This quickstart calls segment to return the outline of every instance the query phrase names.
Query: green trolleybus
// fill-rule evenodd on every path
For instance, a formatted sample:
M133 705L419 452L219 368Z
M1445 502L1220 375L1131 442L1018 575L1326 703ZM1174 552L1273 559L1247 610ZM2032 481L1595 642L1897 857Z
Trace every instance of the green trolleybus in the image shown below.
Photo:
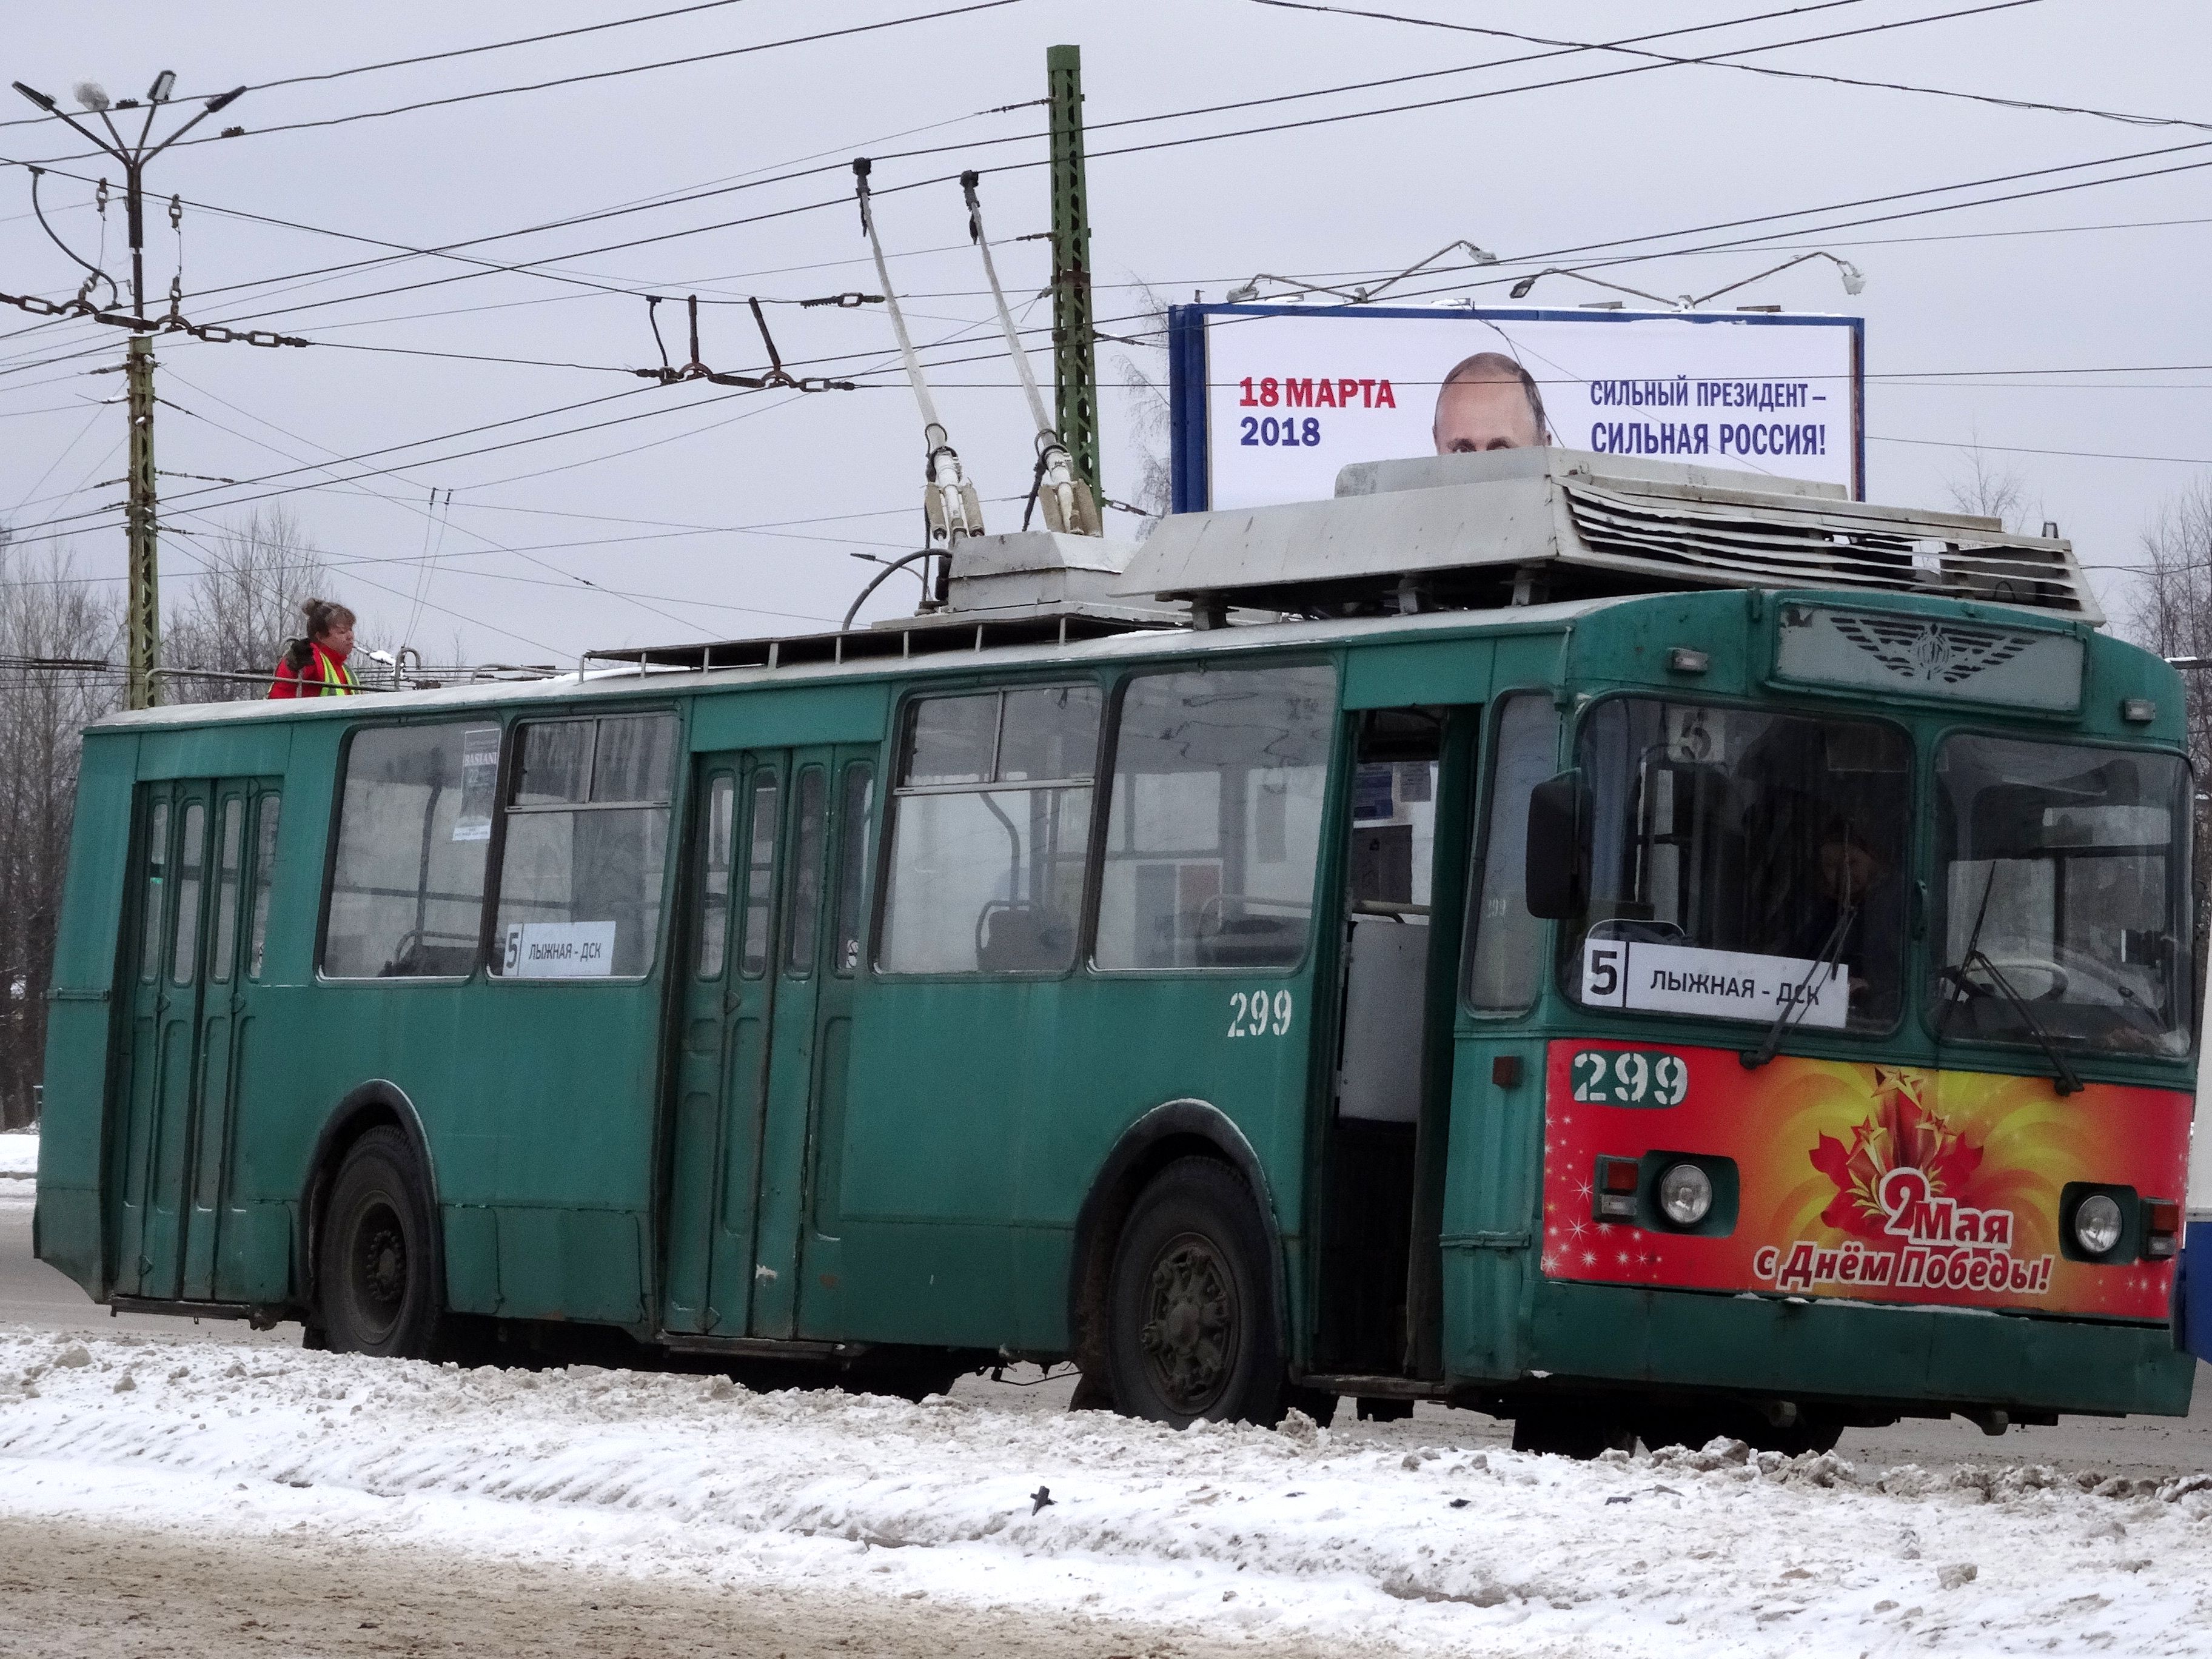
M1170 518L1140 548L1045 532L957 542L942 602L919 617L824 635L610 653L558 680L117 715L89 730L53 981L36 1251L112 1308L304 1322L311 1344L392 1357L583 1352L919 1394L984 1364L1073 1360L1084 1403L1174 1423L1443 1401L1514 1418L1519 1445L1573 1453L1727 1431L1778 1449L1826 1448L1845 1426L1961 1413L1993 1432L2063 1413L2185 1413L2194 1363L2173 1346L2172 1302L2194 1079L2187 770L2180 687L2161 661L2108 636L2068 544L1772 479L1553 449L1348 468L1334 501Z

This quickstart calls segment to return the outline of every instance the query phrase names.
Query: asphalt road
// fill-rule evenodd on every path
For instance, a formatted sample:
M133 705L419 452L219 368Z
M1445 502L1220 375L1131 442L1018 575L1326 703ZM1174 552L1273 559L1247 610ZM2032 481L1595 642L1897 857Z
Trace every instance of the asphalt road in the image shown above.
M2212 1367L2201 1366L2189 1418L2069 1419L2054 1427L2017 1428L1995 1439L1963 1420L1908 1420L1887 1430L1848 1431L1838 1451L1863 1467L1883 1468L1907 1462L1942 1466L1972 1462L2043 1462L2071 1471L2089 1468L2134 1477L2212 1470ZM296 1324L259 1334L236 1322L109 1314L58 1272L32 1257L29 1183L0 1180L0 1324L100 1334L130 1329L185 1340L258 1343L297 1343ZM1338 1417L1338 1431L1392 1443L1440 1446L1503 1444L1510 1441L1511 1425L1477 1413L1423 1404L1411 1420L1383 1425L1357 1423L1347 1401ZM1065 1410L1073 1381L1060 1376L1030 1386L964 1378L955 1392L1017 1410Z

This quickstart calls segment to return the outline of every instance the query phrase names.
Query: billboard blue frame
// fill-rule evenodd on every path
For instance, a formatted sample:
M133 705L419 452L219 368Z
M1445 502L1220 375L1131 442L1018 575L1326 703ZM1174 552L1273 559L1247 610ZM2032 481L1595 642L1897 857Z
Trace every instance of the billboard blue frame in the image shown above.
M1668 320L1741 327L1809 326L1849 329L1851 339L1853 497L1865 500L1864 322L1859 318L1753 313L1499 307L1478 309L1212 303L1170 306L1168 318L1171 449L1171 511L1206 511L1211 496L1207 444L1207 320L1217 316L1373 317L1481 322L1570 321L1595 324Z

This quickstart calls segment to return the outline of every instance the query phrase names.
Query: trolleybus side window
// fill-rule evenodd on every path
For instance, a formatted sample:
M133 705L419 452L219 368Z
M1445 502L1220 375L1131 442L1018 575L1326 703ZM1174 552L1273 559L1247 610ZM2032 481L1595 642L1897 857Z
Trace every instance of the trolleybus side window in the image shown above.
M841 847L836 897L836 918L832 970L840 976L850 975L859 967L866 917L863 901L874 766L863 761L848 764L844 770L839 817Z
M326 911L320 971L328 978L463 977L473 971L478 950L499 728L455 722L364 728L352 733L344 753L337 837Z
M744 979L757 979L766 972L769 955L769 929L773 909L775 854L779 828L780 783L773 771L757 771L751 781L744 908L740 939L739 975Z
M884 933L877 966L889 973L1063 972L1075 963L1102 701L1097 686L1079 684L916 700L908 706L903 761L893 805Z
M1489 1012L1521 1012L1534 1001L1543 975L1542 922L1527 910L1526 872L1528 799L1531 791L1556 770L1559 716L1549 694L1518 695L1504 699L1496 726L1487 829L1482 865L1472 896L1474 910L1468 996L1473 1008Z
M281 796L274 793L261 796L257 805L253 870L253 884L248 955L247 978L258 981L263 974L274 870L276 847L282 806Z
M1939 967L1928 983L1931 1024L1946 1036L2033 1046L2044 1040L2135 1054L2185 1054L2191 1017L2188 866L2190 775L2179 757L1960 733L1937 750L1933 955Z
M650 714L529 723L520 729L513 799L508 802L500 870L494 973L504 978L637 978L649 973L655 957L663 904L678 724L672 714Z
M1169 672L1132 678L1120 702L1094 962L1100 970L1293 967L1303 958L1309 934L1335 708L1334 671L1324 665Z
M218 984L230 981L234 970L238 903L244 851L244 800L235 795L224 801L218 845L218 885L215 915L216 941L210 978Z
M1769 1023L1785 1009L1803 1029L1889 1030L1899 1015L1911 861L1911 747L1901 730L1876 722L1621 696L1599 703L1584 720L1577 748L1589 874L1585 915L1561 933L1566 982L1585 1005Z
M702 817L702 884L696 975L703 980L717 979L722 974L726 942L730 896L730 862L735 781L728 773L717 773L709 781L708 810Z
M823 767L809 766L799 769L795 786L797 821L794 867L783 972L801 978L813 972L818 938L827 829L827 786Z
M177 896L171 978L174 984L185 985L193 981L198 966L200 898L205 850L205 809L203 803L195 801L186 804L182 816L177 867Z
M140 978L149 984L158 978L161 964L169 831L169 802L157 799L150 807L146 834L146 872L142 920L143 931Z

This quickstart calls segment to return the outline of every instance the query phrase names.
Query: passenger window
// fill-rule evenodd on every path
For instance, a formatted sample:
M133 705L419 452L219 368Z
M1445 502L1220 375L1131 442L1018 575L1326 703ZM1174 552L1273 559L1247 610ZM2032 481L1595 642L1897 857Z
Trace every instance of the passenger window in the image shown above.
M1525 887L1529 792L1558 770L1559 714L1548 695L1522 695L1506 699L1496 725L1486 852L1474 892L1468 996L1473 1008L1489 1012L1518 1012L1533 1004L1544 971L1540 951L1544 922L1527 911Z
M216 899L215 949L210 977L216 983L228 983L233 976L243 848L244 802L234 796L224 802L219 844L219 877Z
M833 971L841 977L855 972L860 958L866 921L864 904L869 821L872 796L873 766L865 762L847 766L843 777L843 795L840 805L841 849Z
M247 978L258 981L263 971L277 834L282 805L281 797L273 793L263 796L258 803L253 870L253 890Z
M734 781L727 774L718 774L710 780L700 855L701 906L696 973L702 980L719 978L723 968L728 922L732 818L734 799Z
M794 871L784 972L803 977L813 971L819 932L826 834L826 785L823 769L817 766L803 769L796 778L797 830L794 851Z
M183 811L178 863L178 895L171 980L176 985L192 983L198 969L199 913L205 846L205 807L201 802L189 802Z
M653 966L661 919L678 722L671 714L531 723L519 731L515 790L507 811L498 890L494 973L509 979L641 977Z
M1334 672L1325 666L1161 673L1133 679L1122 698L1117 729L1095 959L1103 970L1293 967L1303 958L1308 938L1335 709Z
M160 975L165 914L166 882L168 853L169 803L160 799L150 805L147 830L145 886L142 906L141 981L153 983Z
M1097 688L1085 684L919 700L908 708L904 763L895 793L889 881L878 967L890 973L1065 972L1075 962L1102 701Z
M328 978L459 977L472 972L477 955L489 829L489 802L475 797L485 781L481 755L496 752L498 727L449 723L367 728L353 733L344 758L337 840L326 915L321 970Z
M775 865L779 828L780 783L775 773L764 771L754 775L750 793L750 830L746 871L746 891L739 970L742 978L757 979L766 972L769 958L769 928L773 912Z

